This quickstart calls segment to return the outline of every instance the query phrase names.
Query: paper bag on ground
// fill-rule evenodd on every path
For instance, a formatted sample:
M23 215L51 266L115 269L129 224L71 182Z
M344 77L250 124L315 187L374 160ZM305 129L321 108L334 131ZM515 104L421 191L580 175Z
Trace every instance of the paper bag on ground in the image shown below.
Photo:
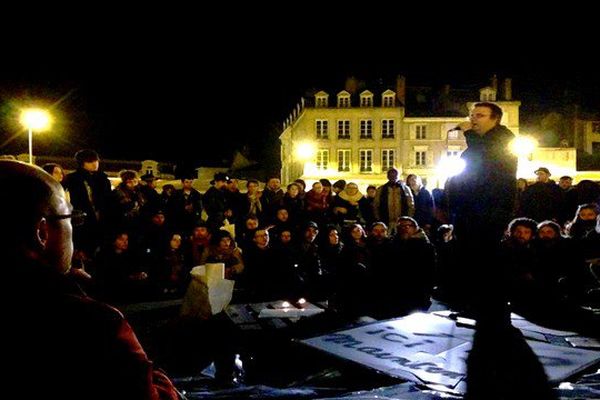
M224 275L224 264L218 263L216 264L208 264L195 267L190 272L192 279L184 296L180 314L185 317L189 317L206 319L222 311L228 305L231 300L235 281L223 279Z

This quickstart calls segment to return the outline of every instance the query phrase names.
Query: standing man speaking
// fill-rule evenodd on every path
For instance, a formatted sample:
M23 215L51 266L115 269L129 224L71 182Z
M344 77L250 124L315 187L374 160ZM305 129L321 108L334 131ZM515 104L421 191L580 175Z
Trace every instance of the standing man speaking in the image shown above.
M460 155L466 164L463 172L449 180L447 187L450 209L457 237L461 243L462 265L461 281L465 288L458 288L460 293L465 293L467 305L481 304L482 296L489 300L502 294L492 289L502 290L499 274L492 266L497 246L504 230L512 218L516 188L517 158L510 152L509 145L515 136L509 129L500 124L503 113L501 108L493 103L481 102L475 104L467 121L456 127L464 132L468 148Z

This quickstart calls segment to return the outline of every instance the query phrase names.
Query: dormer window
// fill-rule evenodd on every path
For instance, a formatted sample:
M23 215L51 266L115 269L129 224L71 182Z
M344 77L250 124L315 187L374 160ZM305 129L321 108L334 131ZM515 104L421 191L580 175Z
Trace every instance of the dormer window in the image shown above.
M351 104L350 101L350 95L347 91L343 91L337 94L337 107L340 108L349 108Z
M319 108L323 108L328 107L328 99L329 95L325 92L321 91L316 94L315 95L315 106Z
M382 95L382 107L394 107L395 105L395 97L396 97L394 92L390 90L386 90Z
M496 101L496 99L497 91L491 87L485 87L480 90L480 101L487 102L492 102Z
M372 107L373 105L373 93L367 90L364 90L360 95L360 107Z

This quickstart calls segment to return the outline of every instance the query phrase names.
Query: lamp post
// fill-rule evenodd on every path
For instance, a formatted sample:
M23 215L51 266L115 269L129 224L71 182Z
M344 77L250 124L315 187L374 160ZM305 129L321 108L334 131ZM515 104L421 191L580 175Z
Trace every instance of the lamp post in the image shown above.
M50 117L48 113L44 110L40 109L27 109L22 111L21 118L21 122L23 126L27 128L28 132L29 154L29 163L33 165L33 154L32 143L33 131L41 131L45 130L49 127L50 123Z

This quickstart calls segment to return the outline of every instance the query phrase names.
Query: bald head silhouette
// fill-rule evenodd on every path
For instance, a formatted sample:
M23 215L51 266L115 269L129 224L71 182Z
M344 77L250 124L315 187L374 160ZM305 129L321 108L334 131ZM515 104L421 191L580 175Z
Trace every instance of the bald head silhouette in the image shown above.
M41 168L17 161L0 160L0 185L3 189L4 194L0 197L0 212L2 213L3 227L0 231L0 254L10 259L21 258L36 259L62 273L69 271L73 251L71 222L69 217L72 211L72 207L65 198L65 193L60 184Z

